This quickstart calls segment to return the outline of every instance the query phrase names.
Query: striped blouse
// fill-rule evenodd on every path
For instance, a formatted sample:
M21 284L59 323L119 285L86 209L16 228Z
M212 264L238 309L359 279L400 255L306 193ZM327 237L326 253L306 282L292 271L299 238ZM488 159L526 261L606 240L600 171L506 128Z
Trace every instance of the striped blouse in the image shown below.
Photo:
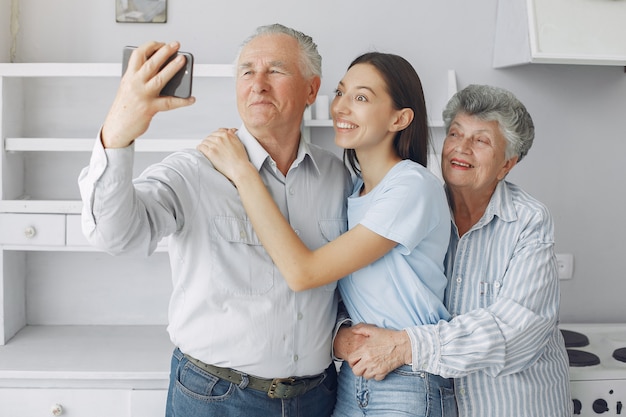
M553 221L547 208L516 185L501 180L482 218L461 238L454 224L446 262L447 288L445 302L453 318L448 322L442 321L435 325L417 326L406 329L411 339L414 369L455 378L455 390L460 417L568 417L572 415L569 387L568 360L562 336L557 326L560 294L554 248Z

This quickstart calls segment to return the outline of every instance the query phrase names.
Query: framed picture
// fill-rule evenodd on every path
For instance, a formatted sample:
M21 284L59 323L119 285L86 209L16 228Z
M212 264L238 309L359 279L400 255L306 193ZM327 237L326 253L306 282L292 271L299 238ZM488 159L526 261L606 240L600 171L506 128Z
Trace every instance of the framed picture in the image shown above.
M167 20L167 0L116 0L116 21L120 23L165 23Z

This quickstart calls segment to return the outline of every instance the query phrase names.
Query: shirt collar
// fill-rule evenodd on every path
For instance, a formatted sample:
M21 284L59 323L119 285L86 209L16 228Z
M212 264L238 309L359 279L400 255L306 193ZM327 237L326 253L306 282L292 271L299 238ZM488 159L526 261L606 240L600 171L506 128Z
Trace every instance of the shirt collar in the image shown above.
M252 135L242 123L241 128L238 129L237 134L247 151L250 160L257 170L260 170L266 160L273 161L269 154ZM310 160L315 171L319 175L320 171L308 143L304 140L300 140L296 158L291 167L291 168L295 168L301 164L306 159Z
M498 183L492 195L484 214L476 224L472 226L470 230L481 228L490 223L495 216L499 217L502 221L509 222L517 220L517 215L514 203L513 202L511 192L506 181L502 180L498 182ZM450 212L452 223L456 229L456 225L454 221L454 214L450 206Z
M511 193L506 181L502 180L498 182L498 183L485 212L482 219L479 223L486 224L491 221L494 216L498 216L502 220L508 222L515 221L517 218L515 207L513 203Z

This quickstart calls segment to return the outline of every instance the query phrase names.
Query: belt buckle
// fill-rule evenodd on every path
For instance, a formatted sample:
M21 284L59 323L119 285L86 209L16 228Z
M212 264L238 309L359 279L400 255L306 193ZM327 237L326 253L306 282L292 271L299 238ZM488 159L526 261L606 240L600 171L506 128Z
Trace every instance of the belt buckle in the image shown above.
M288 377L286 378L276 378L271 381L270 387L267 394L271 398L279 398L286 399L285 393L277 393L276 391L279 386L284 385L293 386L296 381L296 377Z

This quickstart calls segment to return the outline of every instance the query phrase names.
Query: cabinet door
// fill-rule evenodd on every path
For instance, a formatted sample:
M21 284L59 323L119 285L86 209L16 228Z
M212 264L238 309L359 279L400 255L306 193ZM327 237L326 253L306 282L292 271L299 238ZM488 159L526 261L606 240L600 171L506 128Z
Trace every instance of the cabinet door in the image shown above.
M130 403L130 390L103 390L81 389L35 389L21 388L19 389L0 389L0 416L15 417L42 417L51 416L74 417L129 417Z
M0 244L19 245L40 245L65 246L65 215L55 214L28 214L2 213L0 216Z

